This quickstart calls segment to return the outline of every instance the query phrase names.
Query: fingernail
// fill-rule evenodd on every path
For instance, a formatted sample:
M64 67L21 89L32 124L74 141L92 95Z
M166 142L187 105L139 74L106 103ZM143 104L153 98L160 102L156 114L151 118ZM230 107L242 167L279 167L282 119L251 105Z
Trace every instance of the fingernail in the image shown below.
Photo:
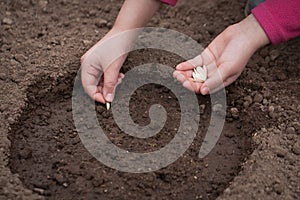
M205 85L202 89L202 94L205 95L209 93L209 88L206 86Z
M181 74L177 71L175 71L173 73L173 77L175 78L179 75L177 74Z
M113 101L113 94L110 93L105 96L106 101L111 102Z

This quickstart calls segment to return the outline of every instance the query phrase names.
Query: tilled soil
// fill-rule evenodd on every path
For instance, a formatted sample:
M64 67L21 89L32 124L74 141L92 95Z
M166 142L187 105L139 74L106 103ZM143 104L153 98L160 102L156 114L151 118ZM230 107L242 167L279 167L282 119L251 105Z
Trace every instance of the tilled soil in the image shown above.
M239 80L226 89L228 106L225 126L218 144L210 154L203 159L198 159L198 152L210 119L211 107L209 96L198 96L199 107L201 111L199 130L193 143L184 155L171 165L155 172L140 174L125 173L107 167L91 156L81 143L73 122L71 97L74 78L80 65L79 58L86 50L109 30L121 5L120 1L62 1L50 2L42 1L2 1L0 14L1 24L0 28L1 66L0 80L1 84L1 117L0 162L1 166L0 187L0 199L41 199L212 199L297 199L300 195L300 172L298 167L300 162L299 83L299 40L297 39L276 47L269 46L262 49L253 56ZM131 137L122 132L114 122L111 111L107 111L102 105L96 105L100 125L114 144L129 151L146 152L157 150L167 144L176 134L180 118L178 102L172 92L161 86L150 84L138 89L134 94L130 103L130 113L134 121L142 126L149 123L148 111L151 104L162 104L169 115L165 126L159 134L149 139L143 140ZM204 46L229 25L242 19L244 2L218 1L182 1L174 8L164 6L149 25L174 29L190 36ZM138 65L153 62L174 66L183 60L179 57L166 52L155 50L143 50L131 53L122 70L125 72Z

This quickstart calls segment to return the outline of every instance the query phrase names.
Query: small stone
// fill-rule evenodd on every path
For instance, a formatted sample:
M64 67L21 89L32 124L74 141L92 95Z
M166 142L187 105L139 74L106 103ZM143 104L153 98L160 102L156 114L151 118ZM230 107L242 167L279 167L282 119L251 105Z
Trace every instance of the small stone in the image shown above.
M100 20L95 23L95 24L98 28L102 28L106 26L107 26L108 22L107 20L101 19Z
M4 73L0 73L0 79L2 80L6 80L7 79L7 75Z
M278 146L274 147L274 152L277 156L282 158L286 156L287 155L287 151L284 149Z
M292 150L294 154L299 155L300 155L300 142L296 142L293 146Z
M33 191L41 195L44 195L45 194L45 190L40 188L33 188Z
M206 108L205 104L201 104L199 107L199 110L200 114L204 114L205 110L205 106Z
M225 132L224 135L226 137L231 138L235 136L235 133L233 131L229 131L229 130Z
M8 18L4 18L2 21L3 24L9 25L13 24L13 23L12 19Z
M287 77L285 73L278 73L277 75L276 73L276 78L281 81L283 81L287 79Z
M274 134L281 134L281 131L279 129L275 128L273 131Z
M253 100L252 100L251 96L248 96L244 97L244 100L248 102L250 103L248 104L252 104Z
M263 99L263 105L267 105L268 104L268 100L267 99Z
M269 50L266 48L262 48L260 52L260 55L265 58L265 57L269 55Z
M295 134L295 128L293 127L288 127L286 130L287 133L290 134Z
M300 129L300 123L298 122L293 122L292 125L295 129L297 131L299 131Z
M263 99L263 96L261 94L257 93L254 97L254 102L259 103L261 103Z
M62 184L66 181L65 180L62 174L56 173L55 173L53 177L56 182L60 184Z
M239 112L237 108L234 107L230 109L230 112L233 118L237 119L239 116Z
M250 105L251 104L247 101L246 100L243 104L244 109L245 108L248 108Z
M109 13L111 10L111 6L110 5L106 5L104 9L104 12Z
M92 43L90 40L84 40L82 41L84 45L88 45Z
M27 59L28 61L28 58L22 54L16 54L15 56L14 54L14 59L19 62L22 63L26 61Z
M190 17L188 15L188 18L187 16L185 20L188 25L190 25L192 21Z
M259 70L260 73L262 74L266 74L267 72L267 71L264 67L260 67Z
M273 187L274 191L278 194L280 195L281 194L284 192L284 186L282 184L278 183L276 183Z
M279 51L274 49L275 50L270 51L270 53L269 53L271 61L273 61L277 59L280 55L280 52Z
M10 117L7 119L9 124L11 125L16 121L11 117Z
M263 93L263 97L265 98L269 98L271 95L270 90L264 90Z
M270 112L274 112L275 110L274 106L269 106L268 111Z

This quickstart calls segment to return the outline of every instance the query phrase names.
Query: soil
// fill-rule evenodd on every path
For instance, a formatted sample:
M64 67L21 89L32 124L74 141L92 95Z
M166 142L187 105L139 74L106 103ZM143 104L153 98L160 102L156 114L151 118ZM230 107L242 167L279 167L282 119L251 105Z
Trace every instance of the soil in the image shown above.
M0 87L1 91L0 120L0 199L242 199L297 199L300 195L300 158L299 85L300 39L295 39L279 46L268 46L260 50L252 57L240 78L226 89L228 103L225 127L218 143L211 153L203 159L198 159L198 153L210 119L211 107L209 96L198 96L199 107L201 111L199 129L196 138L188 150L174 163L160 170L148 173L137 174L121 172L107 167L93 157L82 144L75 127L72 116L72 89L77 71L80 66L79 58L87 50L111 28L122 2L113 0L92 1L77 1L61 0L53 2L33 0L29 1L1 1L0 20L0 50L1 58ZM149 121L148 112L151 105L161 104L168 112L167 123L157 136L144 140L132 137L122 132L114 122L111 111L107 111L103 105L96 104L99 123L114 144L129 151L140 152L154 151L166 145L174 136L179 125L180 113L177 99L171 91L159 85L149 84L135 91L130 103L130 113L133 120L140 125L147 125ZM175 7L163 6L148 25L174 29L192 37L204 46L228 26L242 19L245 2L191 0L181 2ZM152 49L131 52L122 70L124 73L136 66L147 63L160 63L172 67L184 59L167 52Z

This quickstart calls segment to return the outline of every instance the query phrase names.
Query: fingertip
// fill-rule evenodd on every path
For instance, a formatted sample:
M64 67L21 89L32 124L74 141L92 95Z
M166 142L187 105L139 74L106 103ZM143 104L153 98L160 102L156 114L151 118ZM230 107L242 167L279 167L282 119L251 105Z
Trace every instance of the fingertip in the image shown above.
M176 70L181 70L182 68L181 62L180 65L179 63L176 67Z
M203 85L201 88L201 94L206 95L209 93L209 87L208 89L207 85Z
M173 78L175 78L176 80L176 78L180 73L178 71L174 71L173 74Z
M106 103L105 99L104 99L102 94L98 93L96 93L95 95L94 93L94 98L93 99L97 102L105 104Z
M125 74L121 73L120 72L119 76L122 80L125 76Z
M176 68L177 70L181 70L181 71L194 69L196 67L194 65L187 61L186 61L184 62L183 62L177 65Z

